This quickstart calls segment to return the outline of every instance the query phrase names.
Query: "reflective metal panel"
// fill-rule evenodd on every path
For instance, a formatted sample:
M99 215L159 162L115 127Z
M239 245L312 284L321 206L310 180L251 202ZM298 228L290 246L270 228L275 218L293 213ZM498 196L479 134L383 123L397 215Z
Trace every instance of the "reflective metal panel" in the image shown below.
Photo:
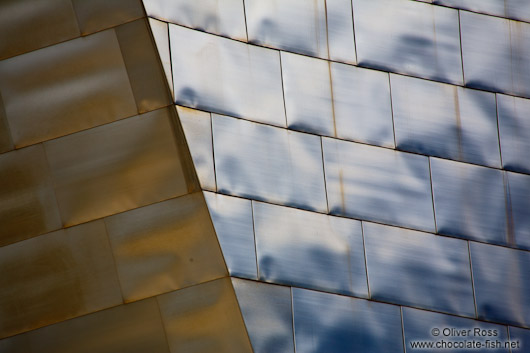
M141 0L92 0L88 1L84 0L71 0L75 9L81 33L84 35L98 31L131 21L140 18L144 16L144 12Z
M247 37L246 32L243 0L225 0L221 1L215 0L143 0L148 16L154 17L169 22L236 39L246 41Z
M232 118L213 114L214 151L218 191L224 193L293 206L305 209L327 212L326 196L325 192L320 137L272 127Z
M0 90L0 154L13 149L14 147L12 142L10 130L6 120L5 111L1 94Z
M186 179L177 148L169 110L173 107L166 109L162 109L44 143L55 184L55 189L63 221L67 226L102 217L184 194L188 191Z
M291 298L291 289L288 287L278 286L256 282L237 279L232 279L233 285L254 353L268 353L273 352L294 353L293 336L293 328Z
M177 110L186 138L187 143L192 156L194 165L202 188L207 190L216 191L216 184L214 166L211 118L210 113L208 113L183 107L177 106Z
M462 240L438 236L431 234L363 222L363 226L365 241L368 276L371 298L391 302L466 316L474 317L475 313L467 242Z
M0 155L0 246L2 246L61 228L61 221L48 166L46 162L46 157L42 145L34 146Z
M349 65L331 63L330 67L336 128L336 137L388 147L394 147L394 139L389 82L388 74L372 70L368 70Z
M174 88L175 100L177 104L233 116L242 117L279 126L285 126L285 115L282 90L280 63L280 57L277 51L250 45L170 24L171 57L174 79Z
M172 96L173 96L173 83L171 67L171 63L169 41L169 33L168 24L164 22L150 18L148 19L150 27L158 52L165 74Z
M405 0L353 0L353 6L357 53L358 63L362 66L372 67L451 83L462 84L462 73L458 11L442 7Z
M0 289L0 338L16 334L120 304L123 302L110 247L103 222L99 221L51 233L21 242L0 248Z
M506 215L508 219L508 225L509 244L524 248L530 250L530 177L529 175L506 172L505 176L507 183L507 190L506 191L508 195L507 211Z
M528 294L530 290L530 252L505 248L491 245L471 242L470 247L476 301L478 318L498 322L502 322L530 328L530 298Z
M135 104L117 39L113 29L70 41L5 60L0 62L0 91L3 99L6 115L12 134L13 141L18 148L99 125L136 114Z
M257 279L257 269L254 236L251 201L239 198L231 197L213 193L206 192L204 194L208 207L223 254L230 275L247 278Z
M327 37L329 49L329 59L331 60L355 64L356 62L356 57L354 36L353 27L353 17L351 4L351 0L325 0L325 2L327 13Z
M293 301L295 344L297 353L307 353L320 352L333 353L356 352L374 352L403 353L402 328L400 310L397 306L306 290L294 288L292 289Z
M503 180L503 171L440 159L431 158L431 165L434 201L437 229L439 233L488 242L502 244L507 244L506 201Z
M327 191L331 214L335 214L376 221L434 232L434 219L433 215L428 161L426 157L348 142L324 138L323 143L324 161Z
M368 297L364 251L361 224L357 221L278 206L253 202L259 275L261 280L277 283L364 297Z
M395 124L396 142L398 149L500 168L500 156L497 126L497 115L494 94L480 91L403 76L391 74L393 116Z
M510 338L512 342L518 343L518 347L522 347L524 349L528 349L529 346L530 348L530 329L524 329L516 327L509 327ZM512 349L512 353L517 353L517 347L516 347Z
M440 4L457 8L504 17L526 21L530 21L530 3L526 0L433 0L433 3Z

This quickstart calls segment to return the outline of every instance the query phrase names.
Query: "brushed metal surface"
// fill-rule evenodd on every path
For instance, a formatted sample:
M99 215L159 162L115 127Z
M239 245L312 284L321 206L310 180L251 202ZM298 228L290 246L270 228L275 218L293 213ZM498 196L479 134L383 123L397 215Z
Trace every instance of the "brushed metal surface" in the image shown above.
M10 129L7 122L3 101L0 90L0 154L14 149L14 146L11 138L11 134Z
M153 36L164 71L165 75L172 96L173 98L173 81L172 74L170 53L169 38L169 29L167 23L150 18L148 20L150 26L150 30Z
M329 59L332 60L347 63L356 64L356 53L353 26L353 22L352 5L351 0L325 0L327 19L327 36L329 51Z
M84 0L71 0L76 12L78 24L82 35L84 35L105 29L138 19L144 16L144 12L141 0L92 0L88 1Z
M530 21L530 3L525 0L447 0L433 0L433 3L472 11L482 13L524 21Z
M509 236L512 236L508 240L509 244L530 250L530 199L529 195L530 185L530 175L506 172L505 177L506 185L505 185L508 201L507 206L507 211L506 215L508 224Z
M510 327L512 326L509 327L510 339L513 341L520 342L520 347L530 347L530 329L526 329L515 327Z
M363 222L366 251L367 269L371 298L390 302L465 316L474 317L475 313L467 242L463 240L437 236L433 234L425 233Z

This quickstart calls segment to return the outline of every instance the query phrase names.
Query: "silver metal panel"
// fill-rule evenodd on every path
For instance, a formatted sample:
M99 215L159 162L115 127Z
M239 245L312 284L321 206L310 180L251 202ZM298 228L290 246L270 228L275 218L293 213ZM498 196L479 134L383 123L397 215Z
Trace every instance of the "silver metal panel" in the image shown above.
M465 316L474 317L475 313L467 241L445 237L398 228L363 222L369 285L372 299L381 300Z
M243 0L195 0L191 1L187 0L143 0L144 5L148 16L157 18L169 22L211 33L220 35L244 41L247 40Z
M530 3L526 0L433 0L433 3L463 9L497 16L526 21L530 21Z
M490 321L501 322L530 328L530 292L530 252L485 244L470 242L470 249L477 309L478 318Z
M503 171L435 158L431 158L431 166L434 203L437 228L438 233L470 239L474 239L491 243L507 244L506 201L503 180Z
M385 304L347 297L295 288L292 289L293 301L295 344L297 353L315 353L320 352L333 353L356 352L370 352L403 353L402 328L400 310L398 306Z
M158 52L170 90L173 97L173 82L172 75L170 51L169 40L169 31L167 23L150 18L148 18L149 23L150 27Z
M463 81L462 75L458 11L451 9L412 1L402 0L353 0L353 6L357 53L357 58L359 65L387 70L461 85Z
M364 251L361 225L358 221L256 202L253 203L259 278L264 281L364 297L368 297Z
M214 151L218 192L230 194L322 212L327 212L327 208L322 161L320 137L258 124L238 119L213 114Z
M398 149L494 167L501 168L500 157L495 94L398 75L391 74L393 116L395 125L396 143Z
M244 278L257 279L257 267L254 236L251 201L243 199L207 192L204 193L208 207L223 254L226 265L231 276L244 277Z
M82 35L84 35L98 31L135 20L145 16L142 0L92 0L88 1L84 0L71 0L75 9L79 25Z
M388 74L380 72L337 63L331 63L330 68L333 93L333 99L336 129L336 136L340 138L394 148L394 138L390 94L389 79Z
M283 286L278 286L256 282L237 279L232 279L232 282L254 353L268 353L273 352L294 353L291 295L291 288Z
M327 23L329 54L329 59L331 60L354 64L356 63L355 40L354 42L353 19L351 0L325 0L325 2L327 13Z
M240 117L284 127L285 123L285 115L282 90L280 59L278 51L250 45L170 24L171 57L174 80L174 88L175 100L177 104L209 111Z
M330 213L429 231L434 231L434 219L432 205L428 157L405 153L354 143L323 138L323 150L327 191L330 209Z
M508 240L509 244L530 250L530 199L529 195L530 191L530 175L506 172L505 177L507 182L506 184L508 197L507 210L506 216L507 216L509 225L508 230L509 239Z

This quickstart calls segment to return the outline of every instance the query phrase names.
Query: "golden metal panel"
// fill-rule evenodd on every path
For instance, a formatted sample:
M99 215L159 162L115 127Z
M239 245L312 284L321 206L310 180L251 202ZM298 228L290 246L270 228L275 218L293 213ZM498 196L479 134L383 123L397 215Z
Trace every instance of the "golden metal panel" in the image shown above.
M110 217L105 219L116 263L125 301L133 301L218 278L228 275L224 261L202 193L198 192Z
M79 30L77 25L75 13L70 0L2 0L0 3L0 60L9 57L40 48L52 44L79 36Z
M36 237L28 240L0 248L0 307L0 338L9 336L106 308L122 303L122 297L109 243L103 221L98 221Z
M0 90L5 106L6 117L11 128L13 141L17 147L21 147L75 132L136 114L136 107L117 39L113 30L109 30L42 49L0 62Z
M78 23L82 34L84 35L98 31L118 25L140 18L144 16L144 12L142 4L140 0L79 0L72 0L73 5L77 14Z
M179 158L179 149L174 135L169 108L130 118L44 143L54 180L57 197L64 224L68 226L99 218L185 194L187 190L186 176Z
M169 93L168 86L158 54L151 37L149 28L145 19L141 19L117 27L116 31L134 95L137 105L139 113L150 111L168 105L172 103Z
M42 144L27 148L10 152L0 155L0 247L5 245L29 238L34 236L61 228L61 221L51 181L50 174Z
M171 352L176 353L184 352L188 353L211 352L221 353L246 352L252 353L252 350L233 288L229 278L224 278L166 294L158 297L160 307Z
M5 115L5 111L0 91L0 153L2 153L13 149L14 147L12 143L11 137L9 129Z

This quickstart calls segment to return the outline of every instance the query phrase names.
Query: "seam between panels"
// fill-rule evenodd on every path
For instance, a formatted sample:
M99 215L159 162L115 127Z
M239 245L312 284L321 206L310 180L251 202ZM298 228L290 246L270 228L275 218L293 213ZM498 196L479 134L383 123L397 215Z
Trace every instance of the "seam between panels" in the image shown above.
M503 166L502 149L501 143L500 124L499 114L498 99L498 95L499 94L495 93L496 117L497 127L497 133L499 150L500 164L500 170L505 170Z
M172 104L175 104L175 98L176 100L175 91L174 77L173 70L173 62L171 46L171 41L170 24L169 22L165 22L167 25L167 29L168 29L167 33L168 37L168 48L170 64L170 72L171 80L170 84L168 81L168 85L171 84L170 91Z
M355 61L355 62L357 65L359 61L357 53L357 44L355 30L355 21L354 17L353 0L350 0L349 2L351 10L352 23L352 27L354 43Z
M256 271L257 280L259 280L260 279L259 266L257 250L257 246L256 235L255 227L254 208L254 201L250 199L251 207L252 227L253 228L254 248L255 253Z
M401 328L402 338L403 352L407 353L406 344L405 335L404 324L403 307L404 306L399 306L400 310Z
M204 204L204 207L206 207L206 211L208 216L208 219L213 231L215 239L215 241L221 254L221 257L223 261L226 273L225 274L225 278L226 276L230 277L230 270L218 235L215 226L212 215L208 206L204 192L206 192L204 190L200 190L201 196L201 200ZM190 193L189 193L185 195L190 195Z
M390 100L391 115L393 132L394 144L394 149L398 150L397 149L397 142L395 128L394 112L392 92L392 86L391 82L390 73L387 73L388 77Z
M472 292L474 305L475 313L475 319L478 319L478 313L476 301L476 295L474 283L474 279L472 263L470 247L470 243L469 241L465 241L467 242L469 261L469 265L471 278ZM508 326L508 324L505 325Z
M293 291L293 287L289 287L290 289L291 309L291 318L292 332L293 348L295 353L297 352L295 334L295 330L294 311L294 302Z
M282 94L284 111L285 119L285 128L288 129L288 123L286 105L285 92L285 88L283 74L282 55L281 56L282 51L281 50L277 50L279 56L280 72L280 76L282 87ZM267 125L269 124L264 124Z
M366 249L366 245L364 233L364 222L362 221L360 221L361 227L361 233L363 245L363 250L365 267L366 281L367 286L368 298L366 299L371 299L371 292L369 283L368 270L367 260Z
M461 16L459 8L457 11L458 11L457 16L458 14L458 21L459 39L460 49L461 59L462 79L463 79L462 83L463 87L465 87L466 79L465 81L464 62L463 47L462 43L462 39L461 20Z
M161 295L156 295L155 298L162 327L164 334L165 339L168 350L168 352L171 352L168 335L166 329L166 323L162 314L162 310L161 312L159 297Z
M122 298L122 303L124 304L126 303L125 299L125 295L122 284L120 275L118 270L116 258L115 259L112 243L110 240L110 235L108 229L106 219L109 217L106 217L100 220L104 223L103 224L104 228L108 245L113 262L116 276L118 281L118 286L119 286Z
M431 158L432 157L428 156L429 175L430 179L431 195L433 214L434 226L435 230L434 234L438 234L438 227L436 218L436 214L434 196L434 189L432 173L431 162ZM461 239L463 238L459 238L457 239Z
M213 132L213 118L211 113L209 113L210 127L211 136L212 150L212 161L213 165L214 181L214 185L215 191L216 193L218 189L217 180L217 175L215 157L214 139Z
M245 25L246 37L247 43L249 40L248 31L248 27L246 11L246 5L245 0L240 0L242 1L243 11L244 21Z
M323 144L323 138L321 135L320 137L321 155L322 161L324 184L324 188L326 200L327 212L326 214L330 214L330 210L329 203L327 188L327 182L326 178L325 165L324 155Z

